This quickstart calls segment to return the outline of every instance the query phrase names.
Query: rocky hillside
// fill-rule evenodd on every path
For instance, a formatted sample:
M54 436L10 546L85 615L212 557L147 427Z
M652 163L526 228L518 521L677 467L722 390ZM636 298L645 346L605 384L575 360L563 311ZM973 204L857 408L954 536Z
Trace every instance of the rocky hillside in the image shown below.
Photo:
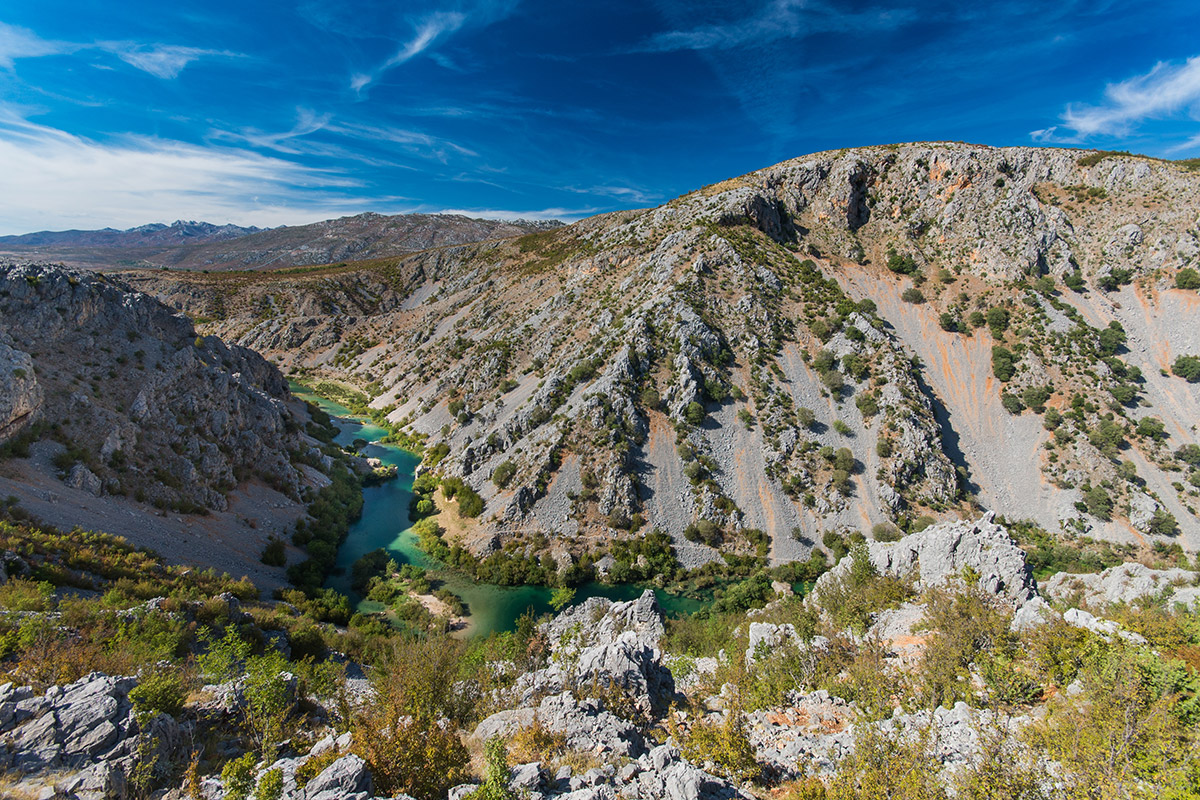
M1085 797L1196 796L1197 637L1194 622L1196 572L1123 566L1077 579L1091 594L1084 596L1063 581L1044 596L1006 527L986 518L934 525L901 541L858 546L803 599L778 583L753 606L666 620L650 590L629 603L593 598L505 635L466 646L451 639L402 636L384 626L344 625L349 616L289 594L287 604L259 600L248 584L166 566L107 538L89 535L86 560L44 531L0 521L0 544L10 551L0 572L0 665L13 680L0 686L0 790L11 796L96 800L271 797L280 800L527 798L574 800L866 800L877 798L1068 800ZM55 578L58 588L28 580L36 569ZM62 585L105 592L79 598ZM138 582L121 580L133 571L152 577Z
M302 226L284 226L268 230L179 221L171 225L153 224L126 230L44 232L0 238L0 253L43 261L54 261L94 269L109 269L117 267L160 267L197 270L284 268L397 255L452 244L510 237L555 227L557 222L483 220L454 215L407 214L390 216L366 213Z
M106 529L170 551L174 558L238 569L238 551L257 547L244 559L261 570L258 558L268 533L282 533L311 491L328 484L329 459L305 431L310 419L304 405L292 399L280 371L255 353L212 336L198 336L190 320L111 277L54 266L0 264L0 479L0 494L16 496L27 509L66 528L76 524ZM204 528L244 527L253 517L278 518L260 531L240 533L244 542L224 555L207 551L221 548L221 536ZM196 537L185 546L175 526ZM239 516L230 512L232 497L240 502ZM247 504L244 489L258 498Z
M1200 396L1188 356L1199 354L1200 175L1185 165L1096 152L918 143L816 154L705 188L658 208L592 218L558 230L291 275L186 276L131 272L126 279L204 322L204 328L262 352L286 369L353 385L403 429L419 435L441 474L463 477L487 502L479 524L467 535L472 548L569 549L577 555L629 529L660 528L671 535L685 565L767 547L774 563L804 557L830 530L874 530L882 537L985 507L1065 535L1085 535L1147 548L1157 542L1200 546L1197 504Z

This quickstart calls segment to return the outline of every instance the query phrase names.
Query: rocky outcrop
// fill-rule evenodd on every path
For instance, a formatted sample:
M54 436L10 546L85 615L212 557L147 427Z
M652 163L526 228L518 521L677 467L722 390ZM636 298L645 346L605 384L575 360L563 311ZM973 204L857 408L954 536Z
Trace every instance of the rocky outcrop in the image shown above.
M26 343L27 354L0 341L0 440L38 413L58 424L54 435L76 458L62 473L68 485L94 495L119 493L178 510L226 509L226 492L248 478L257 477L297 499L307 480L291 459L313 446L303 431L308 417L291 401L286 382L276 368L246 348L227 345L216 337L198 337L190 320L114 279L60 267L0 264L0 335Z
M37 380L33 363L29 354L13 347L10 338L0 330L0 443L11 437L34 420L43 403L43 391Z
M164 770L183 748L183 736L178 722L165 714L136 716L128 693L138 682L133 678L119 678L93 673L67 686L53 686L40 696L27 687L0 685L0 769L16 776L54 773L56 783L74 800L97 800L124 793L125 782L142 746L144 756L146 743L162 756Z
M521 676L514 690L525 704L537 696L574 689L585 692L590 685L607 689L616 688L625 694L641 712L649 715L661 712L674 696L675 689L672 675L662 662L662 653L657 646L664 629L662 613L652 591L647 590L637 600L617 603L601 598L592 598L564 612L542 627L552 651L550 666Z
M934 524L922 531L890 543L871 542L866 545L868 556L877 573L916 578L918 588L929 588L963 576L966 568L978 575L978 587L987 593L1004 599L1015 608L1038 600L1037 584L1025 560L1023 551L1013 542L1005 528L994 521L994 515L990 513L975 521L951 521ZM849 574L851 559L846 558L819 579L814 588L814 595L820 596L821 588Z
M610 764L591 769L580 775L572 775L569 768L564 768L559 775L551 776L538 764L523 764L513 768L510 789L520 797L528 797L532 800L670 800L750 800L751 796L725 780L712 775L681 758L678 749L668 745L662 745L619 767ZM463 787L462 797L475 787ZM451 800L457 796L451 791Z
M1112 603L1131 603L1140 598L1167 594L1170 601L1193 607L1200 596L1200 589L1197 585L1197 573L1179 568L1155 570L1138 563L1125 563L1094 574L1058 573L1047 580L1043 587L1046 594L1054 600L1069 602L1077 599L1089 606L1100 608Z
M636 757L644 751L642 737L634 725L601 708L594 698L577 701L569 691L544 698L536 709L527 708L498 712L480 722L473 735L482 742L497 736L507 739L521 729L539 724L549 733L564 735L567 748L582 752L603 756Z

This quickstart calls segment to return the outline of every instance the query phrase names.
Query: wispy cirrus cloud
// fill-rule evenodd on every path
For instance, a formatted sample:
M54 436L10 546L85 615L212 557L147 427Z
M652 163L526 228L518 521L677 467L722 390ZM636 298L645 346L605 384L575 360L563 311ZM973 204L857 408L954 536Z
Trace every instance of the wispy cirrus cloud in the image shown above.
M360 94L389 70L408 61L424 52L440 38L452 33L462 27L467 18L464 14L456 12L438 12L427 16L417 21L412 35L390 58L368 73L357 73L351 76L350 88Z
M365 142L373 144L386 153L402 152L407 155L447 163L452 156L477 157L476 152L455 142L420 131L396 127L387 127L337 119L333 113L319 113L300 106L294 125L289 130L273 132L252 128L236 130L213 130L211 139L236 142L292 156L316 155L384 166L409 167L369 155L354 144ZM324 134L324 141L313 141L312 134ZM330 140L344 140L341 145Z
M684 50L726 50L746 46L758 46L783 39L794 38L823 32L892 29L916 18L912 10L875 8L857 12L846 12L803 0L772 0L755 14L731 21L657 33L632 50L636 52L662 53Z
M181 46L156 44L152 45L143 45L131 42L107 42L96 45L115 55L123 61L140 70L162 79L174 79L191 63L202 58L241 58L240 54L224 50L218 50Z
M1200 121L1200 56L1194 56L1182 64L1159 62L1149 72L1107 86L1104 93L1104 101L1098 105L1070 104L1060 117L1061 124L1030 132L1033 140L1043 142L1078 143L1097 136L1125 136L1142 122L1185 116ZM1185 144L1173 149L1183 149L1200 142L1199 135Z
M593 207L587 208L571 208L555 207L549 208L525 210L491 209L442 209L434 211L427 211L423 213L435 213L449 215L459 215L475 218L505 220L550 220L573 221L595 214L602 209Z
M12 71L18 59L65 55L87 50L99 50L110 53L131 66L161 79L172 79L178 76L189 63L208 57L241 58L241 54L228 51L156 43L148 44L129 41L102 41L86 43L43 39L29 29L0 22L0 67Z
M81 49L81 45L71 43L43 39L28 29L0 22L0 67L13 71L17 59L42 57L69 53Z
M484 27L510 15L517 5L517 0L451 0L437 3L435 7L422 13L410 13L405 18L404 24L407 29L398 47L392 55L372 69L351 74L349 87L360 98L365 97L367 89L389 71L408 62L417 57L426 54L444 67L457 70L462 68L444 55L434 52L435 46L463 29ZM327 14L309 18L320 27L335 27L344 32L348 29L343 22L330 19ZM378 35L378 31L370 31L372 36Z
M145 136L124 136L103 143L31 121L9 109L0 109L0 162L5 165L0 203L0 233L19 233L50 228L131 226L161 219L165 212L173 217L266 226L311 221L364 210L378 200L354 197L361 184L345 175L239 149L207 147Z

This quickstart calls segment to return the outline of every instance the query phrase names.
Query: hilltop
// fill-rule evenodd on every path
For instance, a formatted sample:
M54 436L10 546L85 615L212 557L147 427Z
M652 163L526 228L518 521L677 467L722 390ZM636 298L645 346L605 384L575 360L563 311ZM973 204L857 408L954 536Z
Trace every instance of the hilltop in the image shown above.
M261 352L286 370L355 391L425 450L427 468L462 480L482 496L484 508L464 543L472 550L579 559L632 531L663 530L690 567L733 553L768 555L773 564L805 558L831 534L865 531L886 538L985 508L1034 523L1063 539L1106 540L1134 553L1200 547L1196 509L1200 394L1175 365L1200 352L1199 297L1189 278L1200 254L1200 174L1183 165L1120 154L931 143L852 149L806 156L690 193L658 208L605 215L512 239L448 246L404 256L300 271L190 275L133 272L125 279L193 316L204 329Z

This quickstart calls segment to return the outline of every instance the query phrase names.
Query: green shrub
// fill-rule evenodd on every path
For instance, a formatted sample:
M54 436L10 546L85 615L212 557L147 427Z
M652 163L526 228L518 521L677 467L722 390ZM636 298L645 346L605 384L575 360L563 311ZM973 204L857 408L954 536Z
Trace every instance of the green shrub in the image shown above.
M163 713L177 718L182 710L186 694L183 681L177 671L157 669L139 679L138 685L129 691L129 697L138 713Z
M1164 423L1156 418L1147 416L1140 419L1137 424L1136 429L1137 435L1157 441L1161 441L1167 437Z
M253 800L278 800L282 797L284 786L283 770L276 768L267 771L260 777L253 796Z
M721 722L699 721L682 737L681 748L684 757L699 765L708 762L716 765L715 771L721 776L740 782L752 780L758 777L762 771L755 758L755 750L746 731L740 707L735 703L733 707L728 708Z
M1031 386L1023 390L1021 394L1021 400L1032 410L1036 413L1041 414L1045 411L1045 404L1052 395L1052 387L1048 386Z
M1010 315L1008 311L1001 307L991 307L986 314L986 322L993 337L998 340L1002 338L1004 331L1008 328L1010 320Z
M1176 288L1193 290L1200 289L1200 273L1195 268L1187 267L1180 270L1176 275L1175 284Z
M1083 502L1088 513L1097 518L1106 521L1110 519L1113 508L1113 502L1107 491L1102 487L1096 486L1087 488L1083 491Z
M921 290L915 287L908 287L901 293L901 299L905 302L912 304L920 304L925 302L926 298Z
M257 759L254 753L249 752L236 759L228 761L221 770L221 780L225 787L227 800L246 800L255 785L254 776L254 769L257 763Z
M1200 357L1193 355L1180 355L1175 361L1171 369L1175 375L1183 378L1189 382L1200 382Z
M1002 392L1000 397L1002 405L1010 414L1016 415L1021 413L1025 407L1019 398L1014 394L1007 392Z
M516 473L517 469L516 464L511 460L506 460L497 466L493 471L492 476L492 480L495 485L501 489L506 488Z
M918 267L914 258L909 254L900 254L893 248L889 248L887 255L887 263L888 269L897 274L912 274L918 271Z
M273 535L268 541L260 558L261 563L270 566L281 567L286 564L285 542L280 538Z
M1176 518L1170 513L1162 509L1158 509L1154 513L1148 523L1148 529L1150 533L1162 536L1175 536L1180 532Z
M1016 369L1014 363L1014 357L1013 353L1003 346L996 345L992 349L992 364L993 372L998 379L1003 382L1007 382L1014 376Z
M694 401L689 403L684 412L685 420L690 424L696 426L703 424L706 414L704 407L698 402Z

